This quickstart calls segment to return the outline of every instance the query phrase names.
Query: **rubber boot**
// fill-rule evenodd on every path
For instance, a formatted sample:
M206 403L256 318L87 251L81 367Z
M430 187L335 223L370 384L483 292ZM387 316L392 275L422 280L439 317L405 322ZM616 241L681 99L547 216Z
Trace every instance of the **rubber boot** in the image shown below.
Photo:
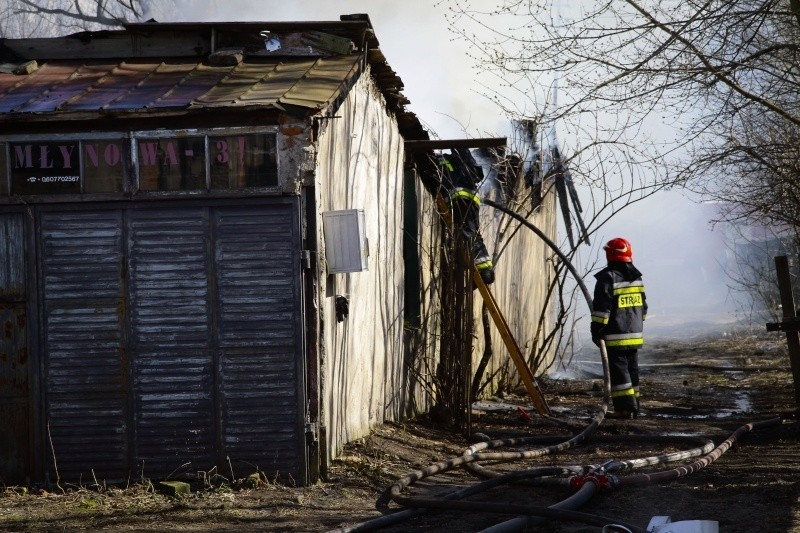
M635 418L638 407L638 403L635 396L626 396L622 397L616 397L612 399L614 411L607 413L606 417L613 419L630 419Z

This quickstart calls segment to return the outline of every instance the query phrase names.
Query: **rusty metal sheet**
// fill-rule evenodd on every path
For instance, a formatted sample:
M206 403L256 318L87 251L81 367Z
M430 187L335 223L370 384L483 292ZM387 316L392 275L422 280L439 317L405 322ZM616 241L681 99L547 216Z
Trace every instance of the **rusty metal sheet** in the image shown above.
M30 411L28 401L20 399L8 399L0 398L0 482L5 486L25 483L30 476L31 454L31 447L29 443L29 437Z
M235 68L204 95L196 99L196 103L208 105L221 104L234 104L272 71L276 65L267 63L255 64L242 63ZM274 103L274 100L270 101L265 99L258 103L269 104ZM288 89L287 85L284 90Z
M156 108L162 108L173 107L186 108L193 102L211 90L222 79L229 73L232 67L211 67L200 64L190 72L168 93L158 100L152 103L151 107Z
M20 213L7 213L0 216L0 255L2 259L0 263L0 298L7 300L16 300L21 301L25 299L26 291L26 281L27 277L25 240L25 222L24 215Z
M27 280L26 257L25 219L23 213L7 213L0 216L0 253L3 257L0 267L0 483L6 484L21 483L29 476L31 463L29 377L30 365L29 360L26 280Z
M104 77L109 75L112 70L118 63L87 64L82 65L67 78L60 83L55 84L48 90L37 97L30 100L14 111L28 113L39 113L56 111L62 108L69 100L82 94L91 89L94 84Z
M46 66L22 81L19 76L0 75L0 86L10 88L0 98L0 112L40 113L56 111L115 110L137 110L147 108L166 108L213 107L233 105L256 105L271 106L278 100L287 104L315 109L324 106L336 97L357 64L357 55L316 61L304 58L277 64L273 62L246 62L234 67L212 67L195 63L157 64L147 62L114 64L105 63Z
M28 374L27 323L25 303L10 303L0 302L0 371L0 398L20 398L27 399L28 387Z
M140 64L124 62L115 67L85 92L68 101L61 106L61 110L94 110L107 107L111 103L125 96L149 76L159 65L154 63Z
M314 60L306 60L290 61L292 62L285 61L278 64L261 80L252 86L250 90L241 96L240 103L247 104L256 104L261 101L267 101L274 102L278 100L293 86L304 76L313 65Z
M105 108L111 110L135 110L148 108L156 101L168 93L196 68L196 62L186 63L163 62L156 65L149 75L144 79L128 93L109 103ZM142 64L139 68L146 69L149 65Z
M283 95L280 99L280 103L313 109L322 107L333 101L345 87L343 82L348 79L354 74L357 64L353 56L343 56L326 59L318 59L305 75Z
M38 97L45 93L53 86L68 78L80 67L79 63L50 62L44 65L37 71L27 76L22 76L4 73L0 74L0 83L11 88L4 94L0 95L0 113L9 113L24 105L28 101Z
M244 105L271 107L278 101L289 105L318 109L334 100L357 69L360 56L354 55L319 60L306 58L286 59L280 62L252 59L235 66L210 66L192 61L155 62L146 60L126 61L119 63L75 61L49 62L28 77L0 73L0 91L5 90L0 96L0 113L37 113L102 110L131 111L146 109L217 107Z

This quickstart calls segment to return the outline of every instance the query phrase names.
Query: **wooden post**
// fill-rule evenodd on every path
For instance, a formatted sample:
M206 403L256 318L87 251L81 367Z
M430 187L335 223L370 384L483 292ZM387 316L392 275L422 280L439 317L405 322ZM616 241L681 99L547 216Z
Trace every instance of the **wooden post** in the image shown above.
M797 318L794 300L787 256L778 256L774 258L776 269L784 322L792 322ZM796 327L786 327L785 331L787 338L788 351L792 370L794 384L796 405L800 408L800 333Z

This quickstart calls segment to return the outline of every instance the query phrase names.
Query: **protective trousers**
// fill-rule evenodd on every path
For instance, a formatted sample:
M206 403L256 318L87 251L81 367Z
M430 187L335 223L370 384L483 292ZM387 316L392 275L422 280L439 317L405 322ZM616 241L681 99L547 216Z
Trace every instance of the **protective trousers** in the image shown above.
M607 350L610 374L611 394L614 411L619 412L627 411L634 414L639 412L639 379L638 350L630 349L626 350Z
M469 198L458 197L450 199L453 216L454 228L457 236L460 236L465 242L469 243L473 260L479 271L490 269L493 270L493 265L490 256L479 231L479 205L473 200Z

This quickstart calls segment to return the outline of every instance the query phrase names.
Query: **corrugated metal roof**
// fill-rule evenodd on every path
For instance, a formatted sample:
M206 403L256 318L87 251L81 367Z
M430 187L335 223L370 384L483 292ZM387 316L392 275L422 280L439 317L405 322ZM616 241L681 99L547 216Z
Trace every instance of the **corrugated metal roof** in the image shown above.
M396 116L401 133L407 139L428 139L429 135L414 113L404 109L410 101L402 94L403 82L386 62L367 14L341 15L339 21L287 22L142 23L125 25L123 30L87 32L52 38L0 39L0 125L16 128L22 119L38 132L47 121L85 120L84 129L93 119L151 117L161 112L174 116L197 110L229 108L244 110L254 109L313 112L323 109L340 97L365 65L369 65L372 77L385 98L388 110ZM267 39L281 41L279 49L264 49Z
M115 61L103 60L55 60L46 62L30 75L19 75L0 72L0 114L11 115L47 113L92 112L138 112L150 110L182 110L245 106L269 108L288 106L297 106L312 110L322 109L335 100L357 72L361 56L356 54L344 56L257 59L249 58L234 66L211 66L190 58L160 61L144 59Z

